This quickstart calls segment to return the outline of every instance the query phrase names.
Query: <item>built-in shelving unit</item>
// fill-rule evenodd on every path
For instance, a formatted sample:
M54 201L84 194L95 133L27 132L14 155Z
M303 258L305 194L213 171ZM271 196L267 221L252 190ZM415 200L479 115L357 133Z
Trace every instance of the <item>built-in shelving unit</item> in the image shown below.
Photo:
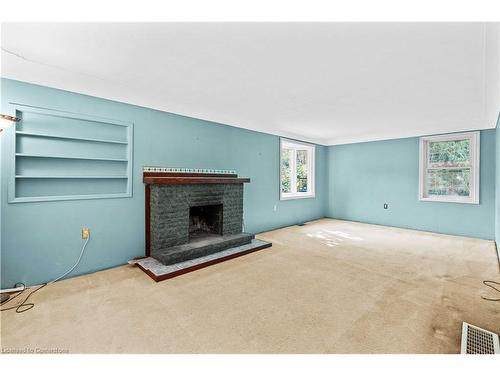
M132 195L132 147L133 125L127 122L105 119L97 117L11 103L16 116L21 119L16 126L16 130L11 132L12 140L12 149L11 178L9 184L9 202L26 202L56 200L127 197Z

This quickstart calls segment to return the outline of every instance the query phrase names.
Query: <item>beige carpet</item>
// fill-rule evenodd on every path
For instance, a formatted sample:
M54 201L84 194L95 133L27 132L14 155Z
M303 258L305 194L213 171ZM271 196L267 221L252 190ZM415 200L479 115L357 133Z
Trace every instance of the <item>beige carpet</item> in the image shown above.
M481 300L481 295L493 295L480 283L484 279L500 279L494 242L335 220L324 219L299 227L295 226L262 234L257 237L274 242L271 248L159 283L154 282L137 267L124 266L56 283L34 295L35 308L26 313L3 312L1 318L1 348L60 349L76 353L458 353L460 349L461 324L463 320L496 332L500 332L500 303Z

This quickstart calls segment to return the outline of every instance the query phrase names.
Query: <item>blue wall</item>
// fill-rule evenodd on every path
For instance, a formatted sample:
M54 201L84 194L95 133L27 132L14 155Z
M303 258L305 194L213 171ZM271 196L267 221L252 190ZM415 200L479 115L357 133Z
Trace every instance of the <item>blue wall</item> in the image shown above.
M251 177L251 183L245 185L244 205L246 230L250 232L259 232L325 216L326 203L327 147L316 147L316 199L279 201L279 137L144 108L11 80L2 79L1 95L3 112L8 112L8 103L13 102L134 122L134 132L133 197L108 199L7 204L6 148L2 146L1 213L1 288L10 287L16 282L21 281L29 285L46 281L58 276L72 265L81 250L80 229L87 225L91 231L91 237L86 254L75 274L79 274L123 264L132 258L144 254L144 188L141 175L142 166L151 165L199 168L234 169L242 176ZM6 137L2 135L1 139L5 147Z
M443 233L491 239L495 239L495 129L481 131L480 190L480 205L418 201L419 159L419 138L411 138L344 145L330 146L328 150L329 176L329 193L327 216L335 218ZM383 203L389 203L389 209L383 210Z

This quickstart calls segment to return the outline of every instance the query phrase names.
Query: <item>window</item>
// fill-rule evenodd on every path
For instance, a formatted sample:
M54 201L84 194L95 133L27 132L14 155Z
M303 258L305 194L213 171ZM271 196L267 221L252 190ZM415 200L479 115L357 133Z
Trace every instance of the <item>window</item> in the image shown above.
M420 200L445 202L468 203L479 204L479 160L480 136L479 132L464 133L420 138L420 179L419 196Z
M281 200L303 198L310 198L315 196L314 187L315 145L294 141L282 138L280 145L280 196Z

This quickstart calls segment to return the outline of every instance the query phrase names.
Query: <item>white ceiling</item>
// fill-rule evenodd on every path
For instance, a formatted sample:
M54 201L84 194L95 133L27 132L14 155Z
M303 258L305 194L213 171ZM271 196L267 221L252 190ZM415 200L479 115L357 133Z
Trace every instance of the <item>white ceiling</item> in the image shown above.
M2 25L2 76L236 126L323 144L337 144L495 127L500 104L499 24L469 23L149 23L66 24L8 23Z

